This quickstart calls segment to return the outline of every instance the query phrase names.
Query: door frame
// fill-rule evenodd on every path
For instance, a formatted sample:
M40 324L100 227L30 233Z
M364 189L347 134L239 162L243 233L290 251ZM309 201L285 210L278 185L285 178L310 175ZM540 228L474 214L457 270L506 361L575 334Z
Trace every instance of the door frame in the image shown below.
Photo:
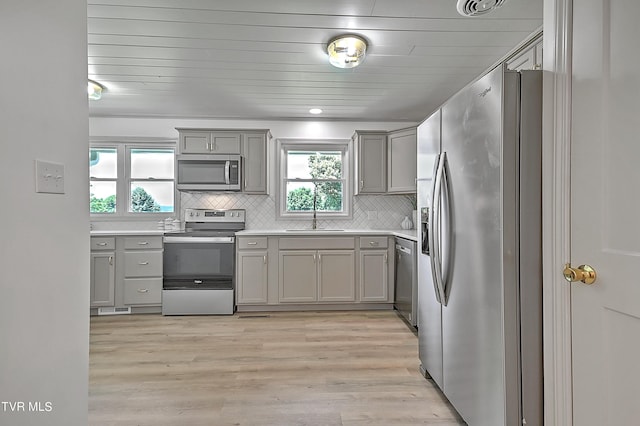
M543 204L543 314L544 374L544 424L548 426L571 426L573 422L571 331L571 288L561 274L564 264L570 261L571 213L570 204L571 182L571 114L572 40L573 36L572 23L573 0L544 0L543 51L543 162L542 166L543 182L542 200Z

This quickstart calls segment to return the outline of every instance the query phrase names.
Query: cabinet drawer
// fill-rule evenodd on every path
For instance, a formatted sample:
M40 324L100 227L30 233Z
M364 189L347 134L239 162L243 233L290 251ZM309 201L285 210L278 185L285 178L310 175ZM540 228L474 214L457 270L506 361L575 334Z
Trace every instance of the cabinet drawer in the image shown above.
M124 237L124 247L126 250L139 249L145 250L146 249L160 249L163 247L162 236L136 236L132 237Z
M125 277L162 277L162 251L151 251L147 252L143 251L137 252L125 252Z
M162 278L137 278L132 279L124 279L124 305L161 305Z
M115 237L91 237L91 250L115 250Z
M368 237L360 237L360 243L359 247L362 249L371 248L388 248L388 237L384 236L376 236Z
M237 240L237 248L241 250L244 249L266 249L268 244L267 241L267 237L239 237Z

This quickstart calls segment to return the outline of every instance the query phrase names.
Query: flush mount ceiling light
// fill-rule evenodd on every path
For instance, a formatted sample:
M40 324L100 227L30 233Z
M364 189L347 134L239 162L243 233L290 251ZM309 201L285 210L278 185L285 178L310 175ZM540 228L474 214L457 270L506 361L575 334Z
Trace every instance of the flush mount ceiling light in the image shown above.
M87 88L88 98L91 100L97 100L101 99L102 95L102 91L104 90L104 86L97 82L90 79L89 78Z
M309 111L309 113L316 115L320 114L324 111L322 109L318 108L311 108Z
M491 12L504 4L507 0L458 0L457 5L457 10L461 15L470 17L483 15Z
M333 39L328 43L327 50L329 56L329 60L332 65L339 68L352 68L358 66L364 59L366 53L367 45L366 41L359 36L346 34L339 36Z

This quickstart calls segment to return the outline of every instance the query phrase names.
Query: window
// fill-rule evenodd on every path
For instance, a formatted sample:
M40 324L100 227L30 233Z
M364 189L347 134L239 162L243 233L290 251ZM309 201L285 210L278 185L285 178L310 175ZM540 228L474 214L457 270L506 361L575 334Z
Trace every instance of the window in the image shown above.
M348 164L349 142L345 141L334 142L330 141L285 141L279 140L280 164L279 213L280 217L310 217L315 209L318 217L330 218L335 217L350 217L349 169Z
M90 211L92 215L119 216L150 215L154 213L173 213L175 208L174 159L174 147L167 144L143 145L120 144L109 145L91 145L89 156L90 170Z

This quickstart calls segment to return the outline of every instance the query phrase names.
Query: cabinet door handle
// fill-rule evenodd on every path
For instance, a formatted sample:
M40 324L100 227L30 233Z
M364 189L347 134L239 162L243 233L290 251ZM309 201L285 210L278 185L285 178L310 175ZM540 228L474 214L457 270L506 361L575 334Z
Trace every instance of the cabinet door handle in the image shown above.
M138 245L147 245L150 244L146 241L140 241L139 240Z
M247 245L251 245L252 246L257 245L257 242L248 242Z
M388 255L389 254L385 253L384 258L384 262L387 263L388 263Z
M137 291L140 293L148 293L149 290L147 289L138 289Z
M267 257L265 254L263 257L263 263L266 264L267 262Z
M105 246L108 244L105 242L100 242L96 244L99 246Z
M313 258L314 263L316 263L316 253L315 255L314 253Z
M143 262L139 262L138 264L144 266L144 265L148 265L150 263L147 261Z
M360 188L361 190L364 186L364 182L362 179L360 182Z
M113 256L109 256L108 261L109 261L109 265L113 265Z
M320 253L318 256L318 263L321 263L322 259L322 255Z
M379 244L380 243L375 241L371 241L368 243L372 246L378 246Z

